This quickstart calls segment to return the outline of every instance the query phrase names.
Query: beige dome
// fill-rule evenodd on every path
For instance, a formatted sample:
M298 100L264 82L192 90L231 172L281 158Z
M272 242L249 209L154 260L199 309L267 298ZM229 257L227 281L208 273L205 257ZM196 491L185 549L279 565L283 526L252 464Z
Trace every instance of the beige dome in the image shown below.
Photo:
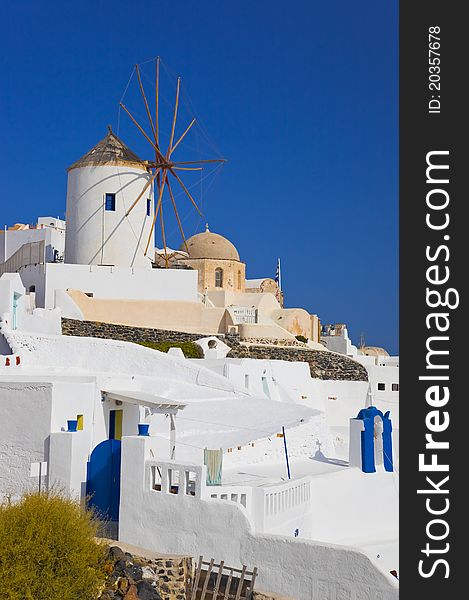
M216 259L241 261L238 252L233 244L221 235L211 232L207 229L205 232L194 235L187 240L187 246L189 254L189 258L194 259ZM185 251L185 245L180 249Z
M361 353L361 354L369 356L389 356L388 352L383 348L379 347L369 346L364 346L359 349Z

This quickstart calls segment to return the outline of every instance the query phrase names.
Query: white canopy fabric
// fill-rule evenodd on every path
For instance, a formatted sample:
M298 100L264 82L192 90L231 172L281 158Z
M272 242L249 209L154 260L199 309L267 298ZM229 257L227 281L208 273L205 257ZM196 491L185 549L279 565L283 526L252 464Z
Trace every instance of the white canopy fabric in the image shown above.
M150 408L153 413L168 414L176 414L179 410L183 410L186 406L186 404L170 400L166 398L149 393L137 390L102 390L102 393L105 399L119 401L133 404Z

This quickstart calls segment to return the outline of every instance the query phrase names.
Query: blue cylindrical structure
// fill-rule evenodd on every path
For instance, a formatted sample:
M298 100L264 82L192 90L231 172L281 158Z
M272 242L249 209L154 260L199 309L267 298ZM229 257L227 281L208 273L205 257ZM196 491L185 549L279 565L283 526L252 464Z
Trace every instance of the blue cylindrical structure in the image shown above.
M149 436L149 424L138 423L138 435L141 436Z
M67 420L67 431L70 432L77 432L78 420L74 419L75 420Z

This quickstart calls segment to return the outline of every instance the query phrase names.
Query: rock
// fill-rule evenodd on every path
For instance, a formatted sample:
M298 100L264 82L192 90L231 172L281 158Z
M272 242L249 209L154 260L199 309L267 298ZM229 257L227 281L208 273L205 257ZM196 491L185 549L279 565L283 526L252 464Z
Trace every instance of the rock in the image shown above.
M136 582L142 579L143 571L141 565L129 564L124 568L123 573L124 571L124 576L133 581Z
M161 600L161 597L154 586L148 581L142 579L137 585L138 596L139 600Z
M132 584L127 592L124 597L124 600L139 600L139 596L137 594L137 586Z
M142 569L142 579L148 579L153 580L153 581L157 579L157 576L155 572L151 567L147 566L143 566Z
M117 590L123 595L126 593L129 587L129 582L127 578L125 577L120 577L117 581Z
M109 548L108 553L108 559L113 562L116 562L120 560L124 560L125 559L125 555L123 551L117 546L113 546Z
M112 574L118 574L119 576L123 576L124 574L124 570L125 570L127 566L127 562L125 558L121 559L117 560L114 566L114 573Z

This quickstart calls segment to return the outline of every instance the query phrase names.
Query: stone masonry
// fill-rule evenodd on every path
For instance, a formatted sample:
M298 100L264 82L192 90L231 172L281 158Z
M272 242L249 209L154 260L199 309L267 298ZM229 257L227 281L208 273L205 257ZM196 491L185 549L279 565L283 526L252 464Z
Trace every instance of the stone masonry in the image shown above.
M284 346L266 345L267 340L252 340L241 343L238 335L227 335L216 335L232 348L227 358L248 358L307 362L310 368L311 376L318 379L357 381L368 381L366 368L359 363L343 355L326 351L314 350L295 340L293 345ZM194 342L206 335L148 328L133 327L115 324L67 319L62 319L62 335L69 335L119 340L137 343L142 342Z

